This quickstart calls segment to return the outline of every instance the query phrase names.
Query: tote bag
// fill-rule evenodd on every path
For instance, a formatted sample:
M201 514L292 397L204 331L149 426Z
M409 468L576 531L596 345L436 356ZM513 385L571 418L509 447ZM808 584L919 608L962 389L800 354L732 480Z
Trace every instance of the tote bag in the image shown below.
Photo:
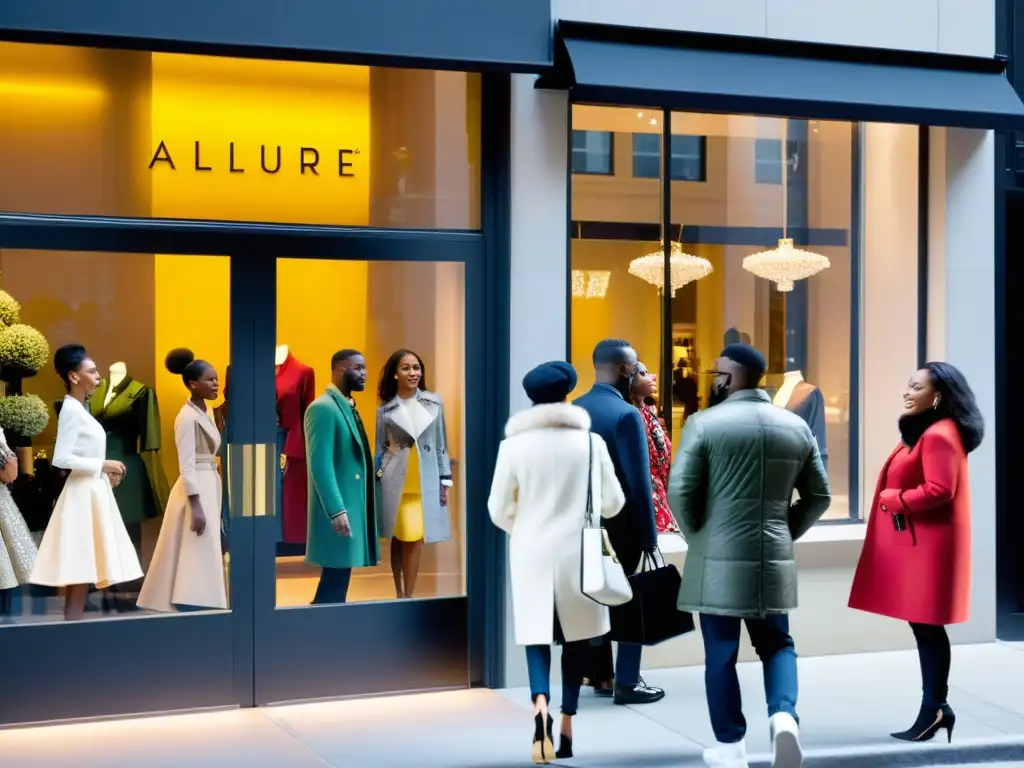
M610 638L617 642L651 646L692 631L695 627L693 616L687 612L679 611L676 606L681 580L678 568L662 560L660 566L652 555L645 555L640 571L628 578L635 597L628 604L616 607L610 612L611 624Z
M606 531L595 523L593 499L593 436L588 434L588 466L585 522L581 542L581 590L584 595L598 604L611 607L626 604L632 599L633 593L623 567L619 562Z

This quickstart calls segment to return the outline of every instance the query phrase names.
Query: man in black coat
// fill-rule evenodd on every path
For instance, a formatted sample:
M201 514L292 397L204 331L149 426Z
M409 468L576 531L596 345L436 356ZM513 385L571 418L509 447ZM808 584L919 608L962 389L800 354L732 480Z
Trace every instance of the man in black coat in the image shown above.
M637 354L627 341L608 339L598 343L592 355L597 381L590 391L576 400L575 404L586 410L591 418L591 430L602 437L607 446L619 481L625 493L626 503L619 515L603 521L618 557L628 576L636 571L644 553L654 553L658 547L647 436L639 410L630 402L630 393L638 368ZM618 704L650 703L664 698L664 691L646 685L640 677L641 646L619 643L615 674L614 701ZM590 678L598 693L605 693L597 681Z

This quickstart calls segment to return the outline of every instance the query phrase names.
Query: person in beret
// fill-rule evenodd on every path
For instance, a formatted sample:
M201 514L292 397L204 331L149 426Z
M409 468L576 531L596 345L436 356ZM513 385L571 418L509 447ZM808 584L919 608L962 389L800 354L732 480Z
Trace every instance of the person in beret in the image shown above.
M498 454L488 505L492 522L510 535L509 559L516 644L525 646L534 711L533 762L545 765L556 758L572 758L572 718L576 712L591 640L611 630L608 609L585 596L581 590L581 533L586 524L588 485L592 492L593 515L608 518L618 514L625 500L604 440L590 433L591 421L586 411L565 401L578 382L573 366L558 360L538 366L525 375L522 386L533 405L509 418ZM551 644L562 644L561 742L557 754L553 748L552 719L549 715Z
M831 495L827 476L811 428L796 414L773 405L767 393L758 387L767 367L762 353L746 344L727 344L716 362L709 408L687 419L670 477L669 503L688 545L677 608L699 614L706 657L705 681L709 714L718 745L704 752L705 763L718 766L746 766L745 731L736 665L742 623L763 665L775 768L799 768L802 762L797 715L797 667L795 647L789 632L788 613L797 607L797 571L792 544L812 527L830 505Z

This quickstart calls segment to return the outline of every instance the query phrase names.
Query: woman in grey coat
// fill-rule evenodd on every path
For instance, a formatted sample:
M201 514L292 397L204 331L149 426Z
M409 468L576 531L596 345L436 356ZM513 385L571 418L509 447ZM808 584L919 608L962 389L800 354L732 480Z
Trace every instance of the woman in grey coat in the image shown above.
M378 387L379 406L376 421L376 472L381 494L379 529L381 538L391 540L390 558L397 598L411 598L418 575L423 544L447 541L452 536L448 511L448 489L453 485L448 450L443 404L439 395L427 390L424 365L417 353L401 348L391 355L382 371Z

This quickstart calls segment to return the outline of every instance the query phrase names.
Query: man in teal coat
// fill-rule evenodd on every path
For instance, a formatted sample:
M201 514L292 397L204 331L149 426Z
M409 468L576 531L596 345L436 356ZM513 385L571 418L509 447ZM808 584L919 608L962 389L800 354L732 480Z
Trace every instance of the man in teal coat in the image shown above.
M369 440L351 394L365 389L367 370L364 356L356 350L344 349L334 354L331 361L332 385L308 407L304 417L308 474L308 532L306 562L323 568L313 604L346 602L352 568L376 566L380 560L372 455Z

